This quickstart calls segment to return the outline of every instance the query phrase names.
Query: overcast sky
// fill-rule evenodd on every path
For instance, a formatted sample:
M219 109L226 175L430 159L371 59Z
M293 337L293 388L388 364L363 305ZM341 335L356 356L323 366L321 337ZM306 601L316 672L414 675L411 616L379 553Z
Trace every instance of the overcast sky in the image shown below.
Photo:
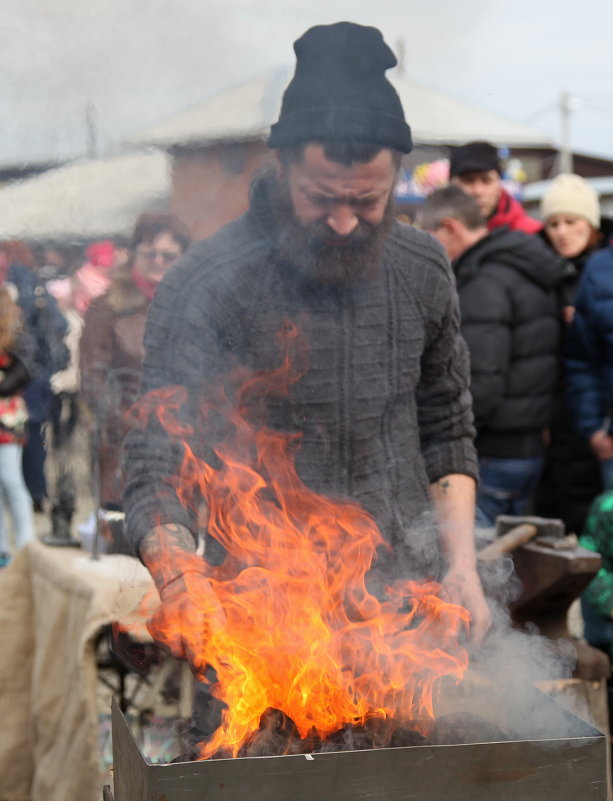
M557 0L356 0L224 0L3 0L0 27L0 164L81 154L86 150L85 104L95 104L101 149L115 145L138 130L191 105L212 92L274 66L293 63L292 42L311 25L345 19L379 27L394 51L400 38L405 42L405 70L407 77L533 125L559 139L558 98L565 89L578 99L572 118L572 141L575 151L613 156L613 0L588 0L572 4ZM412 109L405 109L409 123Z

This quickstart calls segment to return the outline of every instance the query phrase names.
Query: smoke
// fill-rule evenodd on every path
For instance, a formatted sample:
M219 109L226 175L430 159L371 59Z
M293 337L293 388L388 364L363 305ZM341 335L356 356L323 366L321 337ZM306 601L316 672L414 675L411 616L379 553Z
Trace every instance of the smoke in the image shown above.
M571 678L576 661L576 650L570 640L552 640L540 634L535 624L528 623L521 630L514 626L509 609L521 596L523 589L511 556L506 555L492 562L478 561L478 568L485 594L492 613L492 625L482 645L477 648L468 641L469 667L464 680L457 685L446 679L441 683L436 716L454 712L475 715L498 726L511 740L526 739L556 740L560 738L586 735L586 728L574 715L586 721L591 719L589 711L580 698L565 697L574 714L570 716L544 692L534 687L551 685L557 681ZM435 516L425 515L405 533L403 573L412 577L432 576L444 580L445 568ZM476 543L478 549L491 540L481 528L476 530Z
M574 716L566 713L544 693L534 687L570 678L576 662L576 650L569 640L553 640L541 635L534 624L528 624L521 630L513 626L508 606L520 597L523 590L510 556L505 556L496 561L479 565L482 582L492 613L492 625L482 645L470 653L470 666L463 687L446 687L441 700L442 707L462 701L460 705L471 712L495 723L513 740L533 739L556 740L567 737L585 736L587 728ZM576 705L573 712L584 720L590 720L587 708Z

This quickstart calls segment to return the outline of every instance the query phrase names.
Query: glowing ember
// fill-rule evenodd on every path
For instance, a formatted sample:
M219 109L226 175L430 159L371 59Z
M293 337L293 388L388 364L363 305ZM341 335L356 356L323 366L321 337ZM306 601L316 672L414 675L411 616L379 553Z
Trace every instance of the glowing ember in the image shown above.
M278 710L293 721L300 738L315 737L324 740L348 725L362 726L384 721L411 722L411 727L427 734L433 722L433 692L442 677L462 678L468 658L459 641L470 620L466 609L442 601L437 582L393 582L383 602L367 591L365 577L380 547L387 547L372 518L354 502L317 495L302 483L295 470L293 454L299 445L299 436L266 428L260 419L267 397L285 395L306 369L306 348L298 327L288 322L278 337L284 359L280 369L247 377L243 373L233 403L220 390L202 409L204 429L211 414L222 414L229 434L215 447L216 467L196 457L186 441L192 433L179 419L186 392L178 388L149 394L137 410L142 422L153 412L170 435L185 440L185 460L176 488L183 504L196 504L201 493L208 506L208 531L229 553L222 568L207 568L212 588L226 615L225 625L201 627L177 616L166 630L150 629L154 638L171 646L177 630L189 641L195 669L203 681L206 664L213 666L219 679L211 691L229 707L211 741L202 745L203 759L221 751L235 756L258 727L266 709ZM213 611L216 603L203 589L201 557L176 551L167 557L173 560L173 573L181 560L189 592L198 595L203 609Z

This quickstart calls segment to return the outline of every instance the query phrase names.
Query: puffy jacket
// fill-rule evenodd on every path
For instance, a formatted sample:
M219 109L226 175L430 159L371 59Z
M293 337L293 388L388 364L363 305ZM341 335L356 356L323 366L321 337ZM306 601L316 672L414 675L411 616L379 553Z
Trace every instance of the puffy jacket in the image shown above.
M592 256L585 268L577 290L574 320L568 331L565 349L565 358L567 373L568 397L577 429L582 436L589 438L595 431L604 426L612 433L611 416L613 412L613 247L608 247Z
M454 264L460 301L463 335L468 345L471 361L471 387L477 431L477 449L480 456L519 458L542 454L544 449L542 432L549 424L553 395L557 377L561 326L556 288L561 278L560 260L537 238L502 228L490 233L466 251Z

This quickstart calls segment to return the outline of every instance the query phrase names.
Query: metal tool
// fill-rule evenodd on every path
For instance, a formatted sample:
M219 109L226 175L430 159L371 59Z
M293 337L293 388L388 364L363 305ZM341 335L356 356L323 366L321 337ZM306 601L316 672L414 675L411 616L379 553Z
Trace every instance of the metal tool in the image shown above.
M496 520L494 540L478 552L478 559L483 562L491 562L503 555L508 554L537 537L542 537L554 540L561 540L566 535L563 520L546 518L535 516L524 516L520 517L501 515Z

